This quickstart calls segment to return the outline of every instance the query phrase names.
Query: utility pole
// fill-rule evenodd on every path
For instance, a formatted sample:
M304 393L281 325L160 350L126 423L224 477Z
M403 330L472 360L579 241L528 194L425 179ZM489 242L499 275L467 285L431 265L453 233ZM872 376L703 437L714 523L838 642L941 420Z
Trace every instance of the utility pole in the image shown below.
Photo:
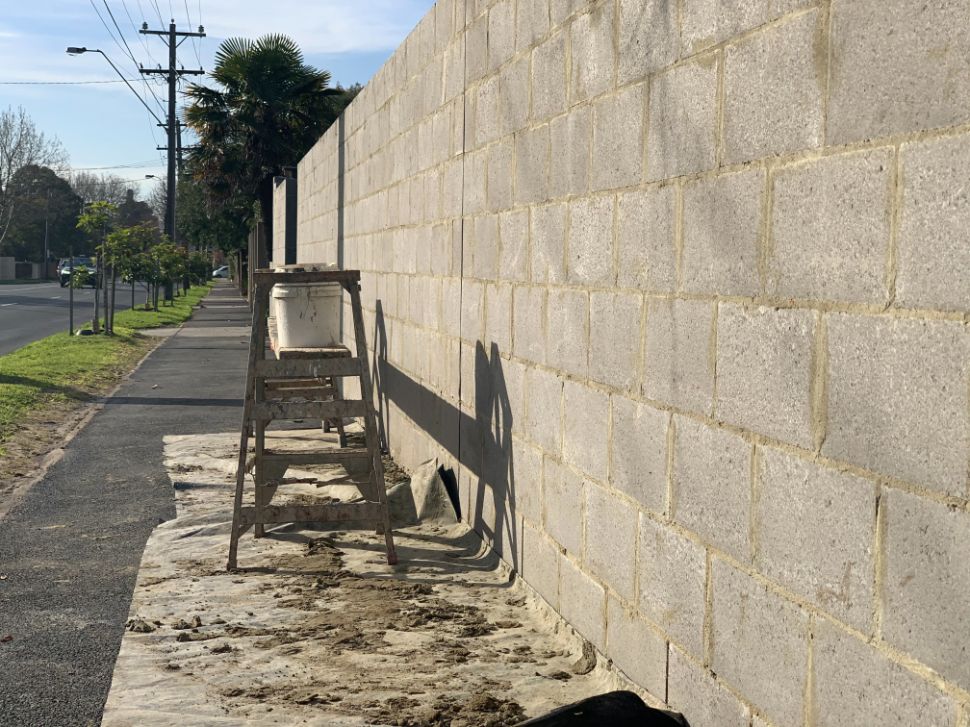
M199 26L198 32L176 31L176 23L172 19L167 30L149 30L147 23L143 23L140 33L162 37L167 43L169 51L169 64L167 69L139 69L142 74L151 74L166 75L168 83L167 134L167 189L165 219L165 232L174 243L176 237L176 156L180 153L179 136L179 123L176 112L177 79L183 75L204 75L204 69L185 70L177 68L177 48L188 37L205 37L204 27ZM172 287L170 283L165 290L165 300L173 300Z

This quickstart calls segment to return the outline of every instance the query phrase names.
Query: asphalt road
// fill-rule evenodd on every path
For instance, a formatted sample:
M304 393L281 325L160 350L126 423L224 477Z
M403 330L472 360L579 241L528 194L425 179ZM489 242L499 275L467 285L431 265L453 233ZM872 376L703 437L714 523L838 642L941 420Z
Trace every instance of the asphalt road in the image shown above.
M249 325L248 308L226 287L215 290L183 331L168 340L154 352L66 448L66 454L0 523L0 602L0 727L65 727L99 724L120 644L144 544L155 525L174 516L172 485L163 466L164 435L239 430L249 338L216 327Z
M68 329L70 289L60 287L56 281L32 284L0 285L0 355L8 353L36 340ZM89 288L75 290L75 328L93 317L93 290ZM125 302L125 296L119 296L119 302Z

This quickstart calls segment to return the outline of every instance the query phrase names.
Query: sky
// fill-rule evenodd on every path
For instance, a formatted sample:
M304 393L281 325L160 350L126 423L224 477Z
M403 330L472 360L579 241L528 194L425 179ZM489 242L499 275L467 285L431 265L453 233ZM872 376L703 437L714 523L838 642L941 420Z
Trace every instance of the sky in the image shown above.
M164 152L155 149L166 144L165 132L100 54L90 53L71 57L64 51L69 45L101 49L163 120L164 112L136 70L135 60L149 68L167 62L167 47L161 38L136 33L144 20L152 30L166 28L172 18L181 32L203 25L208 36L200 41L187 39L179 49L179 61L184 67L211 70L216 49L223 38L239 36L254 38L269 33L287 34L301 46L307 63L330 71L334 82L345 86L368 81L433 4L431 0L143 0L0 0L0 109L22 106L43 133L59 138L69 155L71 168L116 174L130 183L146 199L156 181L144 179L146 174L165 175ZM152 87L164 106L167 90L160 77ZM78 81L102 83L63 84Z

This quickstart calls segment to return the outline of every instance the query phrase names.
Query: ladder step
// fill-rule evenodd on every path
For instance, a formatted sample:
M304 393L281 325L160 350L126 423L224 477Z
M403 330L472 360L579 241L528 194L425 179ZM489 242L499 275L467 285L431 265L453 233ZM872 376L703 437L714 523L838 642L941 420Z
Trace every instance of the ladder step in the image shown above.
M326 401L290 402L268 401L255 402L253 406L252 419L259 422L265 422L273 420L328 419L362 417L366 415L367 409L363 400L334 400Z
M356 502L321 505L271 505L263 507L260 513L255 507L242 507L240 513L240 525L244 528L256 524L315 522L343 522L359 520L380 522L383 516L383 505L375 502Z
M309 359L259 360L255 362L255 378L315 378L353 376L360 376L362 371L360 358L346 356L339 358L315 358Z
M297 452L265 451L262 456L263 462L267 464L274 463L292 465L330 464L342 464L354 462L366 462L371 457L367 448L346 448L340 449L336 448L314 452Z

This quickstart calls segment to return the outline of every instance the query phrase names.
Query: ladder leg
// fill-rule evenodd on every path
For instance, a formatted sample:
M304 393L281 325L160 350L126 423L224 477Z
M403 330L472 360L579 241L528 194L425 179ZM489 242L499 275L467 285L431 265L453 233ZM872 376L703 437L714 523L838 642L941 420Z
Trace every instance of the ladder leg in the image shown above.
M371 465L371 483L376 499L382 506L383 517L380 525L385 537L387 562L392 565L397 563L397 555L394 545L386 493L386 486L376 424L376 415L369 376L368 357L362 311L359 285L354 283L347 286L350 295L355 335L356 353L361 365L360 378L361 397L364 401L365 413L364 422L365 438Z
M257 514L261 514L263 507L269 503L266 494L267 488L265 484L265 468L263 458L265 446L265 435L266 423L261 421L255 424L255 456L253 472L255 491L255 502ZM257 539L265 536L265 529L263 523L256 523L254 527L254 534ZM257 381L257 392L261 386Z

